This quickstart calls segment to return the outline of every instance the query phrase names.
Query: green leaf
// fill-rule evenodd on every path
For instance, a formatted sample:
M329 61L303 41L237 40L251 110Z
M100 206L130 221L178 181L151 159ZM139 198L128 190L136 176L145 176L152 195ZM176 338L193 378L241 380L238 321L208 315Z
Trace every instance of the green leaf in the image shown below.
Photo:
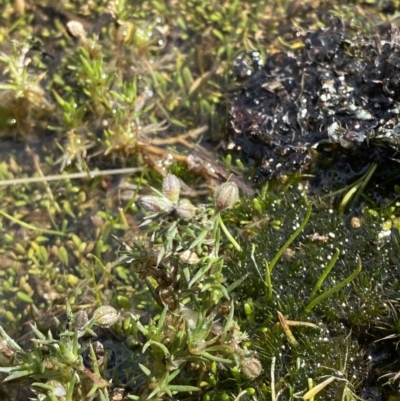
M215 260L210 260L208 264L204 266L200 269L198 271L192 279L188 285L189 290L190 289L194 283L198 282L200 279L200 278L204 276L207 272L214 264Z
M37 338L41 340L47 340L47 338L42 332L37 329L36 324L30 324L30 326L36 337Z
M145 366L139 363L138 365L139 367L143 372L146 376L150 376L151 375L151 371Z
M18 366L12 366L10 367L0 367L0 373L8 373L13 372L21 368Z
M149 400L153 398L153 396L154 396L163 390L165 391L165 389L163 389L159 386L157 386L150 394L147 398Z
M33 303L33 299L28 295L25 293L21 291L18 291L16 295L17 295L17 298L24 302L31 304Z
M362 259L358 258L358 265L356 270L349 276L341 282L325 292L310 302L307 306L304 311L304 313L308 314L315 305L316 305L325 299L329 297L352 281L361 271L362 267L361 260Z
M334 265L335 265L338 258L340 254L340 250L336 248L335 254L332 259L324 270L320 277L318 279L312 290L311 294L309 299L312 300L324 281L329 274Z
M68 253L65 247L63 246L61 246L58 250L58 257L61 262L62 263L67 266L68 266L69 262Z
M7 378L3 380L3 382L7 382L18 378L26 376L30 374L31 374L31 372L26 370L19 370L10 374Z
M159 332L163 332L164 327L164 323L166 315L168 311L168 308L164 308L164 309L159 319L157 326Z
M291 244L300 234L308 222L309 219L311 215L312 209L312 208L311 204L307 204L307 210L305 218L297 229L279 250L271 261L269 265L269 273L271 273L274 267L279 259L286 250Z
M148 340L144 346L143 345L142 353L146 353L145 352L149 346L154 345L158 347L163 351L165 355L169 356L170 355L169 351L166 347L166 346L158 342L153 340Z
M0 327L0 336L7 341L8 345L14 350L16 351L23 352L23 349L10 337L8 335L5 331L1 325Z
M186 385L170 385L168 386L170 390L170 391L183 392L200 391L200 388L194 386Z
M202 244L205 239L207 236L209 232L208 230L203 230L197 237L189 246L188 249L190 250L194 248L199 244Z
M187 128L187 125L180 121L176 119L172 118L171 120L171 124L172 122L173 124L183 128Z
M235 289L239 286L246 280L249 275L248 273L244 275L242 275L244 276L237 280L227 287L227 292L229 293Z
M224 42L224 35L218 30L217 29L213 29L212 32L221 42Z
M66 401L73 401L73 395L76 379L76 377L77 373L73 373L72 378L71 376L70 382L68 386L68 389L66 397Z

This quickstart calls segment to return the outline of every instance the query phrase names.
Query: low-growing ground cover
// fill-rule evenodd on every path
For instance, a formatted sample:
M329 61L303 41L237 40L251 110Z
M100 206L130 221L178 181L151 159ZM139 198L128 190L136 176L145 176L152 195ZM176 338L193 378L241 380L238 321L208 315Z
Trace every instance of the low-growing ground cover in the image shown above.
M334 181L338 187L317 194L311 186L325 166L308 172L278 174L279 180L254 183L260 157L229 149L229 137L237 134L237 122L232 121L231 101L252 63L266 64L279 51L292 58L309 32L318 32L330 18L372 38L378 32L396 32L396 2L361 3L279 2L152 1L139 3L121 0L105 2L3 2L0 27L0 298L2 398L12 400L117 400L122 399L291 400L296 398L330 400L379 399L397 401L399 362L399 314L400 224L396 162L391 160L391 174L374 181L375 172L385 170L386 159L376 160L359 176L343 173L350 182Z

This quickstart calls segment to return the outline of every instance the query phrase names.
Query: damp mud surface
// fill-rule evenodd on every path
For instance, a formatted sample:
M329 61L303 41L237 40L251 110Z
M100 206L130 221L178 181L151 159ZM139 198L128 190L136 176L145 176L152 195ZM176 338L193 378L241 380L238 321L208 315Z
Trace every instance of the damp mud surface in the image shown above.
M235 61L234 70L238 87L228 100L233 144L245 155L257 160L256 180L264 181L276 177L281 178L294 172L316 175L311 184L320 193L335 190L350 183L363 176L374 163L378 166L374 181L383 183L382 193L399 180L399 165L400 135L399 104L400 61L399 29L395 22L378 27L371 33L337 15L326 13L321 19L324 26L316 30L297 31L295 35L296 42L286 43L287 49L266 55L264 64L258 51L240 56Z

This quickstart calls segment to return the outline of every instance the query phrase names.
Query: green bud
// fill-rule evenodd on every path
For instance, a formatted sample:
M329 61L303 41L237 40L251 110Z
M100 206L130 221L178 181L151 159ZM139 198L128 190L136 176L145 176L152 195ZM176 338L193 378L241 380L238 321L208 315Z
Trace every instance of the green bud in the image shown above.
M189 219L193 217L196 211L196 207L187 199L184 199L180 200L175 210L179 217L186 219Z
M230 208L237 202L239 197L237 185L233 182L229 181L220 185L216 190L214 196L214 200L217 211L224 210Z
M118 321L119 315L119 314L116 309L110 306L100 306L94 313L94 317L95 323L104 328L107 328L112 326Z
M79 356L73 352L71 351L69 347L62 343L59 343L59 356L62 361L67 364L70 365L74 364L79 358Z
M398 217L397 217L393 219L393 228L397 229L397 230L399 233L400 235L400 218Z
M251 396L255 394L256 392L257 391L253 388L250 387L246 389L247 394Z
M174 205L172 201L165 197L153 196L144 196L139 199L140 204L144 207L143 208L146 210L154 213L164 211L162 212L167 212L167 213L172 211L174 207Z
M179 179L174 175L172 174L168 174L164 179L162 186L162 192L168 199L174 203L177 203L179 199L180 191L181 187Z

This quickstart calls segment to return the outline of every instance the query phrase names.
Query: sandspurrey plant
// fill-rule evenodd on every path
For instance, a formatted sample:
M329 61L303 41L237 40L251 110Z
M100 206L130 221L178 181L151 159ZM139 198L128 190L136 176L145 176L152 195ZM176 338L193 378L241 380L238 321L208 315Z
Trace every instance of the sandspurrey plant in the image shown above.
M221 249L223 231L230 243L239 251L239 246L227 230L221 217L221 212L233 206L238 199L238 190L236 184L229 182L222 184L215 192L214 205L194 205L188 200L180 197L180 181L174 174L168 174L164 179L161 192L153 189L154 195L142 196L138 202L150 213L142 223L150 228L150 235L130 246L125 245L125 253L134 270L147 284L156 302L163 311L152 328L142 326L137 320L137 329L148 339L143 348L150 358L140 367L147 378L141 393L131 399L162 399L178 392L197 392L203 389L212 393L213 385L216 381L217 367L239 369L246 377L257 377L261 371L261 365L252 352L244 349L241 344L247 337L234 319L234 308L230 293L244 278L228 286L224 272L225 261ZM224 310L223 305L229 305Z
M66 311L68 316L68 325L63 325L56 317L54 332L42 333L36 325L31 325L33 336L32 345L29 349L25 350L0 327L2 365L9 365L0 367L0 372L8 374L4 382L16 381L20 386L26 389L24 397L36 400L61 400L70 401L78 399L85 400L91 400L95 399L108 400L107 387L111 384L101 376L101 371L104 366L98 350L95 351L95 342L90 339L96 337L95 326L105 329L109 328L118 320L119 314L112 306L102 306L96 309L91 319L89 319L87 313L81 310L76 313L72 312L71 306L67 303Z
M181 182L174 174L168 174L164 179L161 192L152 188L153 195L139 197L139 202L148 213L142 224L143 235L129 245L119 240L124 249L122 259L149 288L153 301L147 304L147 319L131 310L121 313L111 306L101 306L94 311L91 320L84 310L75 310L67 303L67 324L55 318L54 328L46 333L35 324L31 326L33 335L30 345L22 347L0 327L0 350L5 381L31 386L27 396L35 400L104 400L115 399L117 393L131 400L167 400L179 393L179 397L203 396L207 399L220 399L227 392L218 387L220 377L251 379L261 374L261 364L253 352L244 345L248 338L234 318L234 305L231 292L245 280L246 276L228 286L223 249L233 244L232 252L241 251L240 247L224 225L221 214L238 200L237 185L228 181L215 190L214 204L195 205L180 196ZM253 388L245 388L246 392L253 393Z

